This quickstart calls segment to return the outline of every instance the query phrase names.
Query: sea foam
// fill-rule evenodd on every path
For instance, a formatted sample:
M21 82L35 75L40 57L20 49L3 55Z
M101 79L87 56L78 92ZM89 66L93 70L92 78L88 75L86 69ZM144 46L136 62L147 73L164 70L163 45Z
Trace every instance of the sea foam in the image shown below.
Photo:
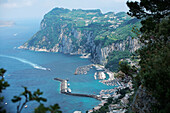
M39 65L26 60L26 59L21 58L12 56L4 55L0 55L0 57L4 57L14 59L26 64L28 64L33 67L37 69L46 70L50 70L47 68L43 67Z

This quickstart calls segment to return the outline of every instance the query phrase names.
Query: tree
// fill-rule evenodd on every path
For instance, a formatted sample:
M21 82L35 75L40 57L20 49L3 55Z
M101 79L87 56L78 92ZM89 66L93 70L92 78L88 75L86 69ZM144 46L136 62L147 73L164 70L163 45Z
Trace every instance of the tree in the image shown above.
M128 14L131 16L137 17L138 19L142 19L141 23L142 25L141 29L140 29L142 33L147 32L148 32L148 33L154 29L156 25L160 23L162 19L170 15L170 1L168 0L140 0L140 2L135 1L137 2L128 1L127 4L128 8L129 6L129 10Z
M18 96L14 96L14 99L13 97L12 102L17 103L15 102L19 102L18 106L17 107L17 113L21 113L22 110L26 104L27 103L31 101L35 101L40 102L41 101L45 102L48 100L42 97L39 97L44 93L42 92L38 89L36 90L38 91L33 92L33 93L26 88L28 87L22 87L24 88L24 92L23 92ZM25 97L25 101L22 103L21 104L22 100L21 102L22 99L22 95L23 96Z
M15 102L19 102L18 106L17 107L17 113L21 113L22 110L26 104L27 103L31 101L36 101L40 103L40 104L37 108L36 107L34 112L37 113L47 113L45 112L50 111L52 113L63 113L59 110L60 108L58 104L50 105L49 107L45 107L41 102L41 101L45 102L48 100L40 96L44 93L42 92L38 89L36 89L38 90L33 92L33 93L26 88L28 87L22 87L24 88L24 92L23 92L18 96L14 96L14 99L13 97L12 102L17 103ZM23 96L25 97L25 101L22 103L21 104L22 100L21 102Z
M45 102L48 100L40 96L44 93L39 90L41 89L38 89L32 93L32 92L27 89L27 87L22 87L24 88L24 92L23 92L18 96L14 96L12 100L12 102L16 103L17 102L19 103L17 107L17 113L21 113L22 109L26 106L27 103L31 101L35 101L39 102L40 104L39 106L37 109L36 107L34 112L37 113L47 113L45 112L50 111L52 113L63 113L59 110L60 108L58 104L50 105L49 107L45 107L42 103L40 103L42 101ZM5 82L4 75L6 71L6 69L5 71L2 67L0 70L0 77L1 75L0 84L0 93L2 93L2 90L5 90L7 86L8 87L10 86L6 80ZM7 110L3 109L3 105L1 105L3 102L4 96L1 96L0 94L0 113L6 113L6 111ZM23 97L25 97L25 101L23 103L22 98Z
M44 104L40 104L37 108L36 107L34 112L37 113L46 113L48 111L51 113L61 113L63 112L59 110L60 108L58 104L50 105L49 107L45 107Z
M55 105L50 105L48 109L51 113L63 113L59 110L60 108L58 104L53 104Z
M128 13L130 16L134 16L138 18L139 19L143 19L149 17L153 17L154 19L154 21L160 21L160 18L164 18L165 16L169 16L170 12L170 1L168 0L140 0L140 2L134 1L136 2L130 1L129 2L128 0L127 5L129 8L130 9Z
M1 81L0 79L0 93L2 93L2 90L6 89L6 87L9 87L8 81L7 83L4 78L4 73L7 71L2 68L0 70Z
M119 65L119 70L126 74L126 75L130 75L131 73L130 74L131 69L130 64L129 66L128 62L124 61L122 62L120 62Z
M37 113L46 113L48 111L48 107L45 107L44 104L40 104L37 108L35 108L34 112Z
M139 72L139 75L143 85L150 91L152 92L153 96L157 99L158 103L157 104L155 108L154 106L154 112L169 112L167 111L170 106L170 87L169 89L170 83L170 65L169 67L170 61L170 45L169 41L170 37L169 30L170 32L170 24L169 26L170 20L170 1L168 0L140 0L140 2L132 2L128 1L127 4L129 8L130 9L128 13L130 16L134 16L142 20L141 22L142 26L140 30L142 34L139 38L140 38L141 44L142 46L140 50L139 49L140 60L139 64L141 68Z
M1 75L0 84L0 92L1 94L3 89L4 90L8 87L10 86L7 81L5 81L4 77L4 73L7 71L2 68L0 70L0 77ZM1 105L3 102L4 96L1 96L0 94L0 112L2 113L6 113L6 111L7 110L3 109L3 105Z

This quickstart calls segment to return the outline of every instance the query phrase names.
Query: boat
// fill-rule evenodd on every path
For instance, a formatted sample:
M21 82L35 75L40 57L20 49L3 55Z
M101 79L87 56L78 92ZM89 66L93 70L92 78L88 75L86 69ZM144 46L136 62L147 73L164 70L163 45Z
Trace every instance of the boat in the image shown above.
M46 70L51 71L51 69L50 68L46 68Z
M26 108L29 106L25 105L25 109Z
M68 93L71 93L71 89L69 87L68 89Z
M13 36L17 36L19 34L16 33L14 34L13 35Z

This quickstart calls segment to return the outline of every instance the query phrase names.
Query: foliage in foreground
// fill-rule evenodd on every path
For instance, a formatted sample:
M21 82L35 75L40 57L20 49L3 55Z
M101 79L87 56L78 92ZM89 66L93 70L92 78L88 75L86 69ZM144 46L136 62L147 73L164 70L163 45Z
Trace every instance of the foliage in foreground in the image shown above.
M4 90L8 87L10 86L7 81L5 81L4 77L4 73L7 71L1 68L0 71L0 78L1 76L0 83L0 92L1 94L3 89ZM3 105L2 106L1 104L3 104L4 97L5 96L1 96L0 94L0 111L2 113L6 113L6 111L7 110L3 109Z
M170 105L170 74L170 66L169 68L170 61L170 45L169 41L170 37L169 35L170 27L170 8L169 6L170 2L167 0L140 0L140 2L132 2L128 1L127 4L130 9L128 13L129 15L137 17L138 19L142 19L141 24L142 22L142 27L140 30L142 33L141 37L139 37L141 42L143 46L140 50L139 53L141 61L140 60L139 64L141 68L139 72L140 82L142 84L150 91L151 91L153 96L157 99L158 103L157 104L153 106L153 112L168 112Z
M38 91L33 92L33 93L26 88L28 87L22 87L24 88L24 92L23 92L18 96L14 96L12 100L12 102L16 103L17 101L19 103L17 107L17 113L21 113L22 110L27 103L31 101L35 101L40 102L41 101L45 102L48 100L42 97L39 97L44 93L42 92L38 89L36 90ZM22 98L24 95L25 99L23 103L22 102Z
M34 113L44 113L48 112L55 113L63 113L59 110L60 108L58 104L50 105L49 107L45 107L41 102L41 101L45 102L48 100L40 96L44 93L39 90L41 89L38 89L32 93L32 92L27 89L27 87L22 87L24 88L24 92L23 92L18 96L14 96L12 100L13 103L18 103L16 102L20 103L17 105L17 113L21 113L26 104L31 101L35 101L41 104L36 108L35 109ZM7 71L1 68L0 71L0 76L2 77L0 81L0 92L1 94L3 89L4 90L7 88L5 87L9 87L9 85L7 81L5 81L4 77L4 73ZM0 113L6 113L6 111L7 110L3 109L3 105L2 106L1 104L3 104L3 102L4 97L2 96L0 96L0 108ZM25 100L21 100L24 99L21 97L24 97Z

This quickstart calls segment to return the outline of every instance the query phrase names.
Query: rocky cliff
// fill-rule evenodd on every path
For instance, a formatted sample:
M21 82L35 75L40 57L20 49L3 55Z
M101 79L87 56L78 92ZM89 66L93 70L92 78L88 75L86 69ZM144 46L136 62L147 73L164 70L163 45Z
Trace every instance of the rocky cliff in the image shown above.
M115 14L111 12L104 14L102 14L100 10L80 10L82 9L75 10L71 10L60 8L55 8L44 16L44 18L41 23L40 27L40 31L39 31L29 40L19 48L32 50L37 51L56 52L60 52L66 54L91 54L91 58L94 63L98 63L104 65L107 63L107 58L110 52L115 51L121 51L128 50L132 52L139 48L138 40L130 38L136 35L131 32L133 25L140 26L139 20L130 17L123 12Z
M131 104L131 110L136 113L149 113L153 112L152 105L156 104L157 102L155 98L151 95L151 92L147 91L147 89L141 85L136 92L135 97L134 95L133 102Z
M107 57L110 55L108 54L114 51L121 51L130 50L128 51L133 52L137 50L140 46L137 39L132 39L130 36L125 39L126 40L117 41L113 43L112 44L105 47L101 47L103 46L101 44L97 46L93 46L92 48L92 52L91 57L92 55L92 61L96 63L98 63L104 65L107 63Z

